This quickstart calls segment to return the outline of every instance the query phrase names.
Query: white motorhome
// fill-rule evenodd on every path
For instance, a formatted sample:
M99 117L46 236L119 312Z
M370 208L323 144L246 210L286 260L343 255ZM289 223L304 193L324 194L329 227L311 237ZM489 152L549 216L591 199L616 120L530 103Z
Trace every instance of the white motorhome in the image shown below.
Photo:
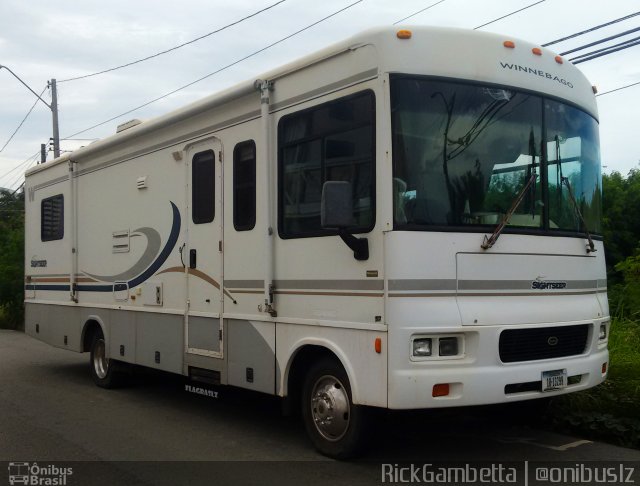
M113 387L127 363L161 369L211 383L235 386L297 400L312 442L324 454L343 458L354 452L366 429L369 408L416 409L510 402L558 395L593 387L606 379L609 318L604 253L600 236L601 186L597 110L592 86L572 64L546 49L499 35L454 29L415 27L408 31L385 28L366 32L289 65L154 120L124 124L115 135L27 171L26 180L26 332L54 346L91 354L91 372L98 386Z

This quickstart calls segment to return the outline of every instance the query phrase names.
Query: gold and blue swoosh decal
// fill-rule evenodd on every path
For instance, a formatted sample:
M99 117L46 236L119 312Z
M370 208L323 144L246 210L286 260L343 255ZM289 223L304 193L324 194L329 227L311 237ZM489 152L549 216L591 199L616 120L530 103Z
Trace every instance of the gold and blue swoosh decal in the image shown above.
M122 290L139 286L155 274L166 261L174 249L179 237L181 226L181 218L180 213L176 205L170 201L172 210L172 225L170 233L164 247L160 251L161 237L155 229L146 227L136 229L131 235L144 235L147 239L147 246L143 254L135 264L123 272L113 275L98 275L87 272L83 272L88 278L77 278L76 291L107 292ZM37 279L37 283L30 283L31 279L28 276L25 290L45 290L70 291L70 285L58 285L53 282L65 281L68 283L68 279L53 278L49 279Z

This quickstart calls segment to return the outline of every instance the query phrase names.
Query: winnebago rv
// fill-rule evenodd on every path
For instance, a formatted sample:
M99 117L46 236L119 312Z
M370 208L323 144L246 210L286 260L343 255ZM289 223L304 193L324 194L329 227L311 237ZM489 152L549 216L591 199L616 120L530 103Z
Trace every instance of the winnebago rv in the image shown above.
M100 387L114 387L127 363L147 366L222 385L231 385L296 400L313 444L325 455L345 458L357 449L370 408L420 409L518 401L559 395L596 386L606 378L609 322L604 253L600 235L601 187L597 110L592 86L569 61L529 43L493 34L452 29L414 27L410 31L385 28L364 33L260 77L156 119L122 125L117 134L32 169L26 174L26 330L31 336L60 348L89 353L93 378Z

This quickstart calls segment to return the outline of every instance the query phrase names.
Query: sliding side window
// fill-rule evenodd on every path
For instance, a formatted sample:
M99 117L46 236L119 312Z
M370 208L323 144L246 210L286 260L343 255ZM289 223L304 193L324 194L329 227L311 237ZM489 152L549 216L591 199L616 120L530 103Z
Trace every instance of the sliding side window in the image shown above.
M41 200L41 241L45 242L64 239L64 198L62 194L60 194Z
M240 231L247 231L255 228L256 218L256 146L254 140L250 140L237 144L234 149L233 168L233 221L235 230Z
M215 155L213 150L208 150L194 154L192 161L192 217L193 223L198 224L209 223L214 220L215 210Z
M356 233L368 232L373 228L375 220L375 98L373 92L366 91L282 117L278 125L279 159L279 233L282 238L289 238L330 235L336 231L321 229L320 204L323 184L327 181L346 181L351 183L354 214L354 227L349 229Z

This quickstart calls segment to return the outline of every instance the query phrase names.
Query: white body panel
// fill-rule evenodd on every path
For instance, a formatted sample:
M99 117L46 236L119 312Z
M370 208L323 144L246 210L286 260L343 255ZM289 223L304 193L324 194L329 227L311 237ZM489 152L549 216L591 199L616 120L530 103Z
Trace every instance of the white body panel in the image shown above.
M504 234L492 250L480 250L483 233L393 231L393 220L389 76L395 72L483 82L533 91L568 101L597 117L595 101L588 81L568 61L560 65L546 49L541 57L532 55L529 44L516 40L517 49L505 49L500 36L447 29L415 28L412 40L399 40L390 28L368 32L261 77L274 83L267 118L262 120L260 94L250 82L140 125L29 171L26 178L26 331L51 345L85 352L84 334L91 321L102 327L111 358L189 375L194 368L217 372L220 382L283 396L289 395L289 380L296 357L306 347L323 348L338 358L348 374L355 404L395 408L419 408L500 402L541 396L539 392L505 394L505 385L539 381L541 372L562 368L583 380L555 394L592 386L605 379L600 367L608 360L605 342L598 342L599 324L608 321L604 252L599 241L597 253L586 255L584 238ZM370 253L367 261L357 261L337 235L282 239L278 218L278 126L283 117L333 100L365 92L372 92L375 100L375 223L366 236ZM579 356L521 363L502 363L498 356L499 333L506 329L583 324L591 326L587 349ZM257 146L255 227L244 232L234 229L234 146L250 140ZM215 217L210 224L193 223L191 167L195 155L207 149L215 154ZM464 335L464 352L457 359L416 361L409 359L412 335ZM42 200L59 194L64 197L64 237L54 241L40 241ZM534 280L563 279L571 284L564 290L531 291ZM274 313L265 312L264 299L270 277L274 284ZM449 397L432 398L432 386L441 383L452 383ZM265 254L265 239L273 237L273 254ZM268 161L260 158L268 134ZM197 253L196 264L190 269L191 250ZM271 209L260 205L271 200Z

